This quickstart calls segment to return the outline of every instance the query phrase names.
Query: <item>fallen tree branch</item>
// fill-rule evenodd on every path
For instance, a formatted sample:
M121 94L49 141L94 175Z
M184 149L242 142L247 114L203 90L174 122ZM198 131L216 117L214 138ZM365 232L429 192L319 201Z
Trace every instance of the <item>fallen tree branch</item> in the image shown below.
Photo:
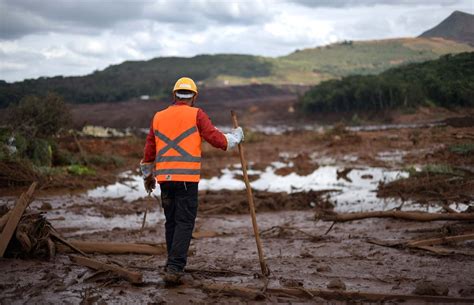
M474 213L437 213L415 212L393 211L373 211L371 212L362 212L341 214L327 215L320 215L321 219L326 221L343 222L363 219L368 218L392 218L408 220L421 221L455 220L466 221L470 220L474 220Z
M443 237L439 238L434 238L421 240L407 241L387 240L387 241L372 239L367 240L368 243L375 244L380 246L403 249L407 248L424 250L440 255L446 255L457 254L469 256L474 256L474 252L443 248L439 247L433 247L433 245L437 245L445 243L465 241L468 240L474 240L474 234L469 234Z
M0 236L0 258L4 255L8 245L13 235L24 212L27 207L31 202L33 198L33 194L37 185L37 182L33 182L29 188L26 192L22 193L20 197L11 211L11 213Z
M456 254L468 256L474 256L474 252L470 251L457 250L453 249L448 249L440 247L426 246L415 246L417 247L412 247L414 248L424 250L440 255L451 255Z
M427 239L408 242L406 246L410 247L428 246L452 242L456 242L470 240L474 240L474 234L466 234L464 235L448 236L446 237Z
M69 241L68 246L72 246L83 253L90 253L113 254L141 254L158 255L166 253L166 244L157 244L153 245L147 244L125 243L96 242L82 241ZM58 252L68 252L68 247L64 247L58 246Z
M447 303L470 303L474 302L474 298L463 298L443 296L414 295L392 294L348 291L334 290L311 289L305 288L304 290L296 288L268 288L265 292L271 295L275 295L294 296L307 299L309 298L318 297L328 300L354 300L378 302L383 302L389 300L421 301ZM263 298L266 296L258 289L238 286L227 284L208 284L204 283L199 286L202 290L233 295L252 299Z
M108 264L100 262L100 261L92 259L85 257L75 255L71 255L70 258L74 263L85 266L91 268L95 270L99 270L110 271L116 274L120 277L132 283L137 284L143 282L143 278L141 272L131 271L124 268Z

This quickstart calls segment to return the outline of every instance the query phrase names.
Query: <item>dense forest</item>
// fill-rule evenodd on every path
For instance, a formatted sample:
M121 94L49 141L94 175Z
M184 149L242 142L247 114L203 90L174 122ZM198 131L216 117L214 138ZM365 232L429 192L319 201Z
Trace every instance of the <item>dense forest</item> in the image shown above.
M398 108L414 108L421 105L434 105L446 107L459 106L474 106L474 51L457 55L445 55L438 59L421 63L415 63L390 69L378 75L360 75L348 76L341 79L325 81L306 92L300 100L300 105L303 110L310 113L325 112L367 112Z

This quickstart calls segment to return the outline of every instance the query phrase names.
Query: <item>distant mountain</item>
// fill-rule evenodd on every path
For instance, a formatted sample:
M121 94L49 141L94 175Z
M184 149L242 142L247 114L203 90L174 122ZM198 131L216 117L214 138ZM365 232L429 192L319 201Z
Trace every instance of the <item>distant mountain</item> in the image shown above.
M376 74L393 67L408 63L432 60L449 53L474 52L474 46L440 38L402 38L395 39L364 41L345 41L321 47L298 50L286 56L276 57L267 57L231 54L200 55L189 58L181 57L160 57L145 61L128 61L85 76L75 77L43 77L12 83L0 81L0 108L16 102L28 94L43 95L50 90L62 95L68 103L93 103L126 101L145 95L155 99L169 98L171 87L179 76L188 76L194 78L202 89L221 86L257 84L286 85L314 85L326 80L357 74Z
M474 15L467 13L459 11L455 11L448 17L439 24L433 28L421 34L419 37L424 37L428 38L439 37L459 42L467 43L474 47Z

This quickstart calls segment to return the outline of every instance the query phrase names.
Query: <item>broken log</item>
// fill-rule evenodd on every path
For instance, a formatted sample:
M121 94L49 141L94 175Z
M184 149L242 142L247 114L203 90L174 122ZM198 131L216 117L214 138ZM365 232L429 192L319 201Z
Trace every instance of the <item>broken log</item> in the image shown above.
M319 297L328 300L340 300L344 301L351 300L378 302L383 302L388 300L411 301L439 302L444 303L464 303L468 304L474 302L474 298L463 298L443 296L415 295L392 294L349 291L335 290L311 289L307 288L303 289L293 288L267 288L265 294L262 291L258 289L232 285L228 284L202 284L198 287L206 291L221 293L254 299L265 296L266 294L288 296L288 295L306 299L315 297Z
M451 242L456 242L470 240L474 240L474 234L467 234L463 235L449 236L439 238L435 238L422 240L412 241L407 243L407 247L411 247L428 246L441 244Z
M29 188L26 192L22 193L20 197L11 211L11 213L0 236L0 257L4 257L3 256L11 239L22 216L25 210L32 200L35 189L37 185L37 182L33 182Z
M97 242L83 241L69 241L68 243L73 246L77 249L83 252L88 253L115 254L137 254L158 255L166 253L166 244L158 244L154 245L146 244L124 243ZM58 245L57 250L59 252L68 252L69 248L64 246Z
M72 244L61 237L58 233L54 232L51 232L51 236L55 238L60 242L69 248L86 257L87 257L87 254L83 252L83 251Z
M110 271L132 283L138 284L143 282L143 278L141 273L139 272L127 270L127 269L109 264L108 264L89 258L75 255L71 255L70 258L74 263L88 267L97 270Z
M0 232L2 232L4 227L8 221L10 214L11 216L11 211L8 211L7 213L3 215L0 219Z
M416 212L394 211L373 211L371 212L361 212L340 214L328 215L321 215L320 218L325 221L343 222L363 219L368 218L392 218L408 220L421 221L428 221L451 220L465 221L474 220L474 213L436 213Z

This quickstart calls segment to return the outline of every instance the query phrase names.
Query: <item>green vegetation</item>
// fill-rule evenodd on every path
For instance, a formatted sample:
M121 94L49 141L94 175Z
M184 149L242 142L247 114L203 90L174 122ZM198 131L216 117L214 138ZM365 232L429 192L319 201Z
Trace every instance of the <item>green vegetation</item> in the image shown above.
M462 176L465 174L461 171L459 171L455 169L451 166L446 164L429 164L424 166L420 169L418 171L415 167L411 167L404 170L408 172L410 176L411 177L419 176L432 175L447 175Z
M82 165L76 164L75 164L67 167L67 171L72 174L74 175L81 176L86 176L95 175L95 171L94 170Z
M452 145L449 147L449 151L450 151L457 154L464 155L470 155L474 154L474 143L463 143L459 144Z
M474 106L474 52L455 55L446 55L437 60L418 63L390 69L378 75L366 75L348 76L338 80L331 80L324 82L308 91L301 99L300 103L303 110L310 113L327 112L339 112L343 113L358 112L374 112L382 110L398 108L415 108L421 105L436 105L445 107L456 106Z
M0 80L0 108L17 102L27 95L44 95L49 91L55 91L64 98L66 102L77 103L118 102L145 95L162 98L170 95L170 88L179 76L188 76L194 78L200 86L231 85L257 83L282 84L307 84L312 85L327 80L355 74L374 74L405 63L418 62L437 58L442 54L474 51L474 48L468 45L440 39L413 38L358 42L347 41L326 46L298 51L288 55L276 58L229 54L213 55L201 55L190 58L174 57L157 58L147 61L128 61L82 77L59 77L32 79L10 84Z
M0 136L2 151L0 160L9 159L27 160L36 166L51 166L53 158L53 147L55 147L53 136L57 134L59 130L68 124L70 120L70 115L69 111L61 97L55 94L48 94L44 97L28 96L24 97L17 105L12 105L7 109L8 113L6 124Z
M57 148L54 137L69 121L70 114L61 97L54 94L48 94L44 97L28 96L24 97L17 105L12 105L7 109L8 113L8 118L0 131L0 186L7 186L28 183L32 181L39 180L63 172L60 170L52 167L55 155L57 155Z
M111 66L102 71L97 71L85 77L66 77L40 78L36 80L28 80L12 84L0 82L0 107L17 101L26 94L42 95L49 89L63 96L66 101L77 103L88 103L121 101L144 95L160 97L169 95L170 89L178 77L187 76L199 81L215 77L220 74L225 74L240 77L260 77L270 75L271 71L271 64L264 58L246 55L201 55L191 58L182 58L176 57L158 58L147 61L128 61L118 65Z

